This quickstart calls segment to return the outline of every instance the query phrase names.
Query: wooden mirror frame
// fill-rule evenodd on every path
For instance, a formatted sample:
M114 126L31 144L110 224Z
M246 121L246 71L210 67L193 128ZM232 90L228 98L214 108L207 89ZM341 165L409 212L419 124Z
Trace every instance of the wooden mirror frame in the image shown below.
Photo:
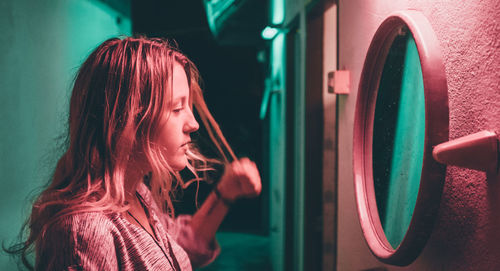
M449 132L449 114L446 75L437 38L428 21L421 12L413 10L394 12L380 25L373 38L367 53L361 76L356 106L354 126L353 149L353 163L355 191L359 218L365 239L372 253L382 262L394 265L404 266L408 265L416 259L424 247L432 231L438 213L443 187L445 180L446 166L436 162L432 156L433 147L448 140ZM383 69L389 50L395 38L402 28L407 28L413 36L417 47L423 76L425 103L425 135L424 152L420 183L418 194L410 224L403 239L397 248L393 248L388 241L380 221L375 194L373 175L372 158L373 129L376 100Z

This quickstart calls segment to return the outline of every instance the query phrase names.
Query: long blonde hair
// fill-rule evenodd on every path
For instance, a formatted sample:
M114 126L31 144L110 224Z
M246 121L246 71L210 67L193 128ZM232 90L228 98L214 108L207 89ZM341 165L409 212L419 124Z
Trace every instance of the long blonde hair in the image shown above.
M150 185L154 200L173 216L172 193L178 186L185 187L190 183L183 181L178 172L172 171L162 154L161 147L154 144L153 138L163 113L172 105L172 72L174 63L179 63L184 67L190 88L191 101L220 155L220 160L209 159L202 155L194 144L190 145L188 152L188 167L195 177L194 181L199 180L202 173L211 168L212 163L226 163L235 158L234 154L208 109L205 103L199 83L199 74L194 64L171 43L164 39L129 38L113 38L106 41L96 48L79 69L74 85L70 102L68 147L58 162L49 186L40 194L33 205L32 212L25 225L28 230L26 240L10 252L21 254L24 265L31 269L33 268L25 256L43 241L43 236L50 225L63 216L86 211L120 212L126 209L124 189L125 172L131 161L130 157L137 151L144 155L152 171Z

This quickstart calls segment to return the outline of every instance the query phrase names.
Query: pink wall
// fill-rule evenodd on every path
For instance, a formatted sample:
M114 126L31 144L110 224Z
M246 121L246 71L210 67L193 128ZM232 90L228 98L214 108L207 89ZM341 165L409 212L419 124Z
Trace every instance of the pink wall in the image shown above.
M339 117L339 199L338 270L359 270L382 266L371 254L363 238L358 220L353 189L352 158L352 136L354 112L361 70L369 44L374 33L380 24L391 12L407 9L417 9L427 17L438 37L441 46L448 82L450 118L450 139L455 138L483 130L500 131L500 0L466 0L462 1L404 0L339 0L339 68L351 70L351 94L340 97ZM500 222L500 178L496 176L488 176L484 173L450 166L447 170L447 175L439 215L432 235L420 257L411 265L403 268L387 266L389 270L500 270L500 234L497 234Z

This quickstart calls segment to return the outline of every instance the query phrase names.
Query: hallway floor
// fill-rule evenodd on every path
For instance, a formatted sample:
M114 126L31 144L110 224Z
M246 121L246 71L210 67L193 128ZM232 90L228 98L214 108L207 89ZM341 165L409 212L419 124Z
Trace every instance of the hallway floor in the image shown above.
M206 267L198 269L200 271L264 271L272 271L271 260L269 257L269 240L266 236L244 233L221 232L217 234L217 239L221 247L221 253L217 259L211 264Z

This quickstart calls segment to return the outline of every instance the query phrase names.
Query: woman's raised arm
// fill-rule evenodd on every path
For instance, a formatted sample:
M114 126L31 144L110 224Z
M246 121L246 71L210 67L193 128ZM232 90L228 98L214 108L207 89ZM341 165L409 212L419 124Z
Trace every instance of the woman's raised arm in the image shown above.
M247 198L259 196L262 188L260 174L254 162L247 158L243 158L227 165L224 173L221 179L215 187L213 192L209 195L198 211L194 214L191 222L191 226L196 233L203 239L207 241L213 240L216 232L228 211L232 202L240 198Z

